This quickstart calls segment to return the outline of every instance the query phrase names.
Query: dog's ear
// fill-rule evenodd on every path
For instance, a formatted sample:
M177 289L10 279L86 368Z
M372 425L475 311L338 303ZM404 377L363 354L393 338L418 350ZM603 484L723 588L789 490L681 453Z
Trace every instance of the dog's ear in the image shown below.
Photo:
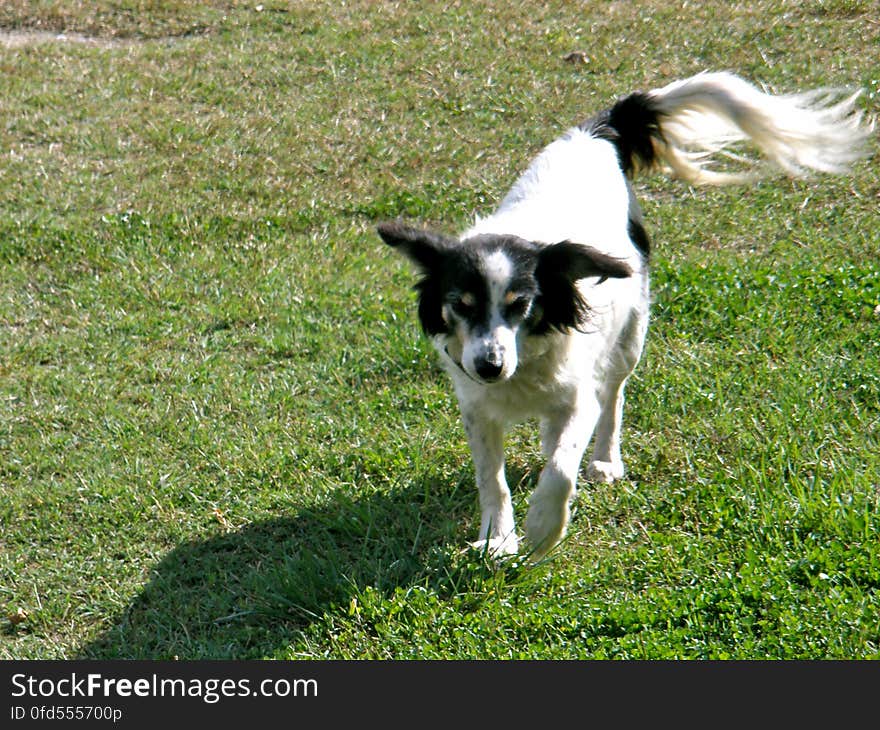
M387 222L377 225L378 233L387 244L399 250L421 268L422 277L414 287L419 295L418 314L424 332L430 336L447 333L448 326L442 315L442 300L440 282L443 258L458 245L458 241L439 233L414 228L398 222Z
M436 232L415 228L395 221L380 223L377 227L378 233L387 244L394 248L398 249L425 272L434 270L445 253L457 243L455 239Z
M630 267L622 261L584 245L565 241L544 247L539 251L535 274L540 293L539 300L541 316L535 327L537 333L553 328L558 330L579 329L584 326L589 312L589 307L576 285L577 280L589 277L614 278L625 278L633 273Z
M535 275L540 280L542 276L549 277L562 276L573 282L579 279L595 276L605 278L625 278L633 273L631 268L620 259L608 255L588 246L567 241L547 246L540 251Z

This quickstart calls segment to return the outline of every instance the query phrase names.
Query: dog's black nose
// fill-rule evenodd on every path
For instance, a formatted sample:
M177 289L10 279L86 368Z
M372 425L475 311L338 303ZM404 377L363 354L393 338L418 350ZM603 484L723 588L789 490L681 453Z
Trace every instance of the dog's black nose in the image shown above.
M503 367L503 363L490 360L481 360L474 364L476 371L480 378L487 381L492 381L497 379L500 377Z

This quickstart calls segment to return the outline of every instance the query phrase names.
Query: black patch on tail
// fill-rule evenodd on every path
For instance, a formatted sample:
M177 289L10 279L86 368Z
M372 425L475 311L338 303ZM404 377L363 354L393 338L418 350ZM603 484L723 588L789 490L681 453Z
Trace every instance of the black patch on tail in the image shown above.
M647 93L635 92L620 99L610 108L581 124L579 128L597 138L604 139L615 145L622 170L629 176L638 168L650 168L656 163L656 156L653 139L662 140L661 123L661 113L655 103Z

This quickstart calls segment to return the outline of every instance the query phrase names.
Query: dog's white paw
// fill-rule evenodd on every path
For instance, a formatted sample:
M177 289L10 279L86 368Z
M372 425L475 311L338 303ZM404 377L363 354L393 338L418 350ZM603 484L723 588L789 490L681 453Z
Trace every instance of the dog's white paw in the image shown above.
M519 541L515 534L512 532L504 536L480 540L468 544L470 549L483 553L491 557L500 557L517 554L519 545Z
M589 463L586 472L587 478L592 481L598 482L611 483L622 478L624 474L624 468L622 462L610 462L594 460Z
M537 560L544 556L555 545L564 537L569 519L569 507L567 498L560 500L544 498L533 498L526 519L525 531L526 537L532 548L532 559Z

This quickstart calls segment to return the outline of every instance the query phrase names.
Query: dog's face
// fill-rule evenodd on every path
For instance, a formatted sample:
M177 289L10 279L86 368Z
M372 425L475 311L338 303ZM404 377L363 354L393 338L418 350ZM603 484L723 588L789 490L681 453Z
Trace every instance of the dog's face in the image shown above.
M385 242L401 251L420 267L423 277L415 287L419 293L419 315L423 329L430 337L443 337L445 354L474 381L487 384L506 381L515 374L519 361L520 343L523 338L580 327L585 323L588 307L576 285L577 280L590 276L623 277L632 273L626 264L586 246L565 242L548 245L531 242L514 236L484 235L460 241L434 232L421 230L395 223L384 223L377 228Z

